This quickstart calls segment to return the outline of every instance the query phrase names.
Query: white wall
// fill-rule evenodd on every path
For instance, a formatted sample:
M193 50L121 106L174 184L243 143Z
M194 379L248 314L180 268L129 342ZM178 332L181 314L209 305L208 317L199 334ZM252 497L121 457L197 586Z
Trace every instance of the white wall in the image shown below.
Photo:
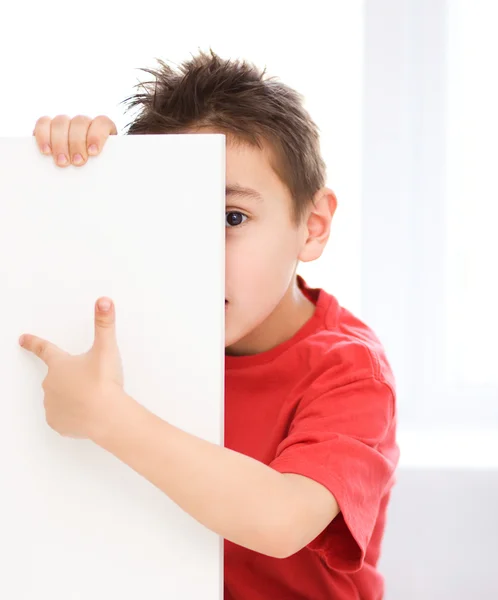
M380 567L386 578L386 600L490 600L498 597L498 547L496 540L498 529L498 469L457 468L405 468L399 469L397 484L393 492Z

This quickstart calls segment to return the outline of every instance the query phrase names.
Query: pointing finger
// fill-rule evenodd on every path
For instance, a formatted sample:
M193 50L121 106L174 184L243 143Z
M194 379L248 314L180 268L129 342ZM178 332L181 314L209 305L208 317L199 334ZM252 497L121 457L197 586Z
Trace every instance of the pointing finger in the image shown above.
M19 340L20 345L40 358L48 366L57 358L67 355L67 353L63 351L55 345L41 338L32 335L24 334Z

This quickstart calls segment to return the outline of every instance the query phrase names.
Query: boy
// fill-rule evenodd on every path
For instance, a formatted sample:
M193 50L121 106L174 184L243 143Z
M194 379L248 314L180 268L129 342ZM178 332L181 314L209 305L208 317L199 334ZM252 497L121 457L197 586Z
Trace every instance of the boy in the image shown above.
M49 370L44 385L47 422L62 435L89 438L143 475L198 521L225 538L225 599L380 600L383 596L383 579L376 570L388 501L398 459L394 379L382 346L373 332L322 289L310 289L296 271L298 262L316 260L325 248L337 202L333 192L325 186L325 166L320 155L318 131L295 91L273 79L268 79L251 64L222 60L212 52L199 54L175 72L162 62L153 84L126 101L142 109L129 128L128 134L191 133L215 132L227 135L226 250L225 448L194 437L159 419L124 392L120 357L115 334L115 310L109 298L96 303L94 346L87 354L73 357L42 339L27 334L19 343L46 361ZM107 137L118 133L108 117L40 118L33 133L42 152L53 155L59 166L80 165L101 151Z

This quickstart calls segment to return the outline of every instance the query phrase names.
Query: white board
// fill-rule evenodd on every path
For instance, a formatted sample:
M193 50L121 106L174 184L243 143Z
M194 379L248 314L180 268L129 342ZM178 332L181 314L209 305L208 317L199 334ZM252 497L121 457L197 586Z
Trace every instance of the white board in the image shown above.
M90 159L85 167L61 169L36 149L34 138L0 138L0 598L12 600L193 600L220 600L222 593L222 539L198 523L144 478L90 441L64 438L46 425L41 384L48 370L42 361L17 345L21 333L31 333L47 339L73 354L85 353L94 341L94 301L103 294L112 298L116 304L118 340L123 360L126 392L162 418L191 433L218 444L223 444L223 403L225 184L225 136L196 134L110 137L101 155Z

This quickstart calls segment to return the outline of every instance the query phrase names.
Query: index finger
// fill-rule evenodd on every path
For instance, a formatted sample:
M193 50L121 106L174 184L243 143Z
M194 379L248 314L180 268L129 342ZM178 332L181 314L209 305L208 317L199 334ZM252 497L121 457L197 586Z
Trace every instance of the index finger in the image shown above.
M48 366L56 359L67 354L55 345L48 341L33 335L23 334L19 340L19 344L24 348L37 356Z

